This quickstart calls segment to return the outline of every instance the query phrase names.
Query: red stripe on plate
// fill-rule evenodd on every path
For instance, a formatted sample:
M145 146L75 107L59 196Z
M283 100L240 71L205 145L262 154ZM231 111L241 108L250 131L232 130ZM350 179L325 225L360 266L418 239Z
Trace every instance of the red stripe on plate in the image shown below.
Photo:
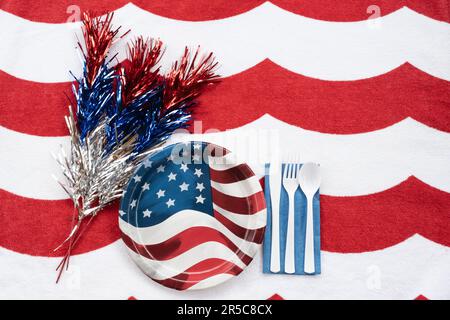
M206 227L193 227L183 231L169 239L166 240L158 244L150 245L145 245L137 243L131 239L128 235L122 233L122 238L128 247L135 252L149 259L162 261L174 258L188 251L197 246L206 242L217 242L222 244L229 248L233 252L247 265L252 259L252 258L240 250L241 249L237 246L222 233L214 229Z
M226 155L230 153L230 151L223 147L218 146L214 144L211 144L209 143L206 150L203 152L206 152L207 155L213 158L213 160L218 160L222 158Z
M189 268L183 272L171 278L163 280L154 280L157 282L167 287L173 288L179 290L185 290L191 287L201 281L213 276L220 274L226 274L237 275L241 273L242 269L231 262L225 260L219 259L207 259L200 262Z
M233 213L245 215L249 215L254 214L266 208L264 193L261 191L254 194L250 196L244 198L240 198L227 195L220 192L211 187L213 203L226 210Z
M214 217L221 223L237 236L251 242L254 242L259 244L262 243L262 240L264 233L265 228L253 229L247 229L237 225L233 222L218 212L218 211L214 210Z
M396 123L407 117L411 117L431 127L444 131L450 132L450 97L448 93L450 89L450 82L433 77L407 64L378 77L354 81L325 81L311 78L290 72L267 60L252 68L237 75L226 78L216 86L207 90L200 98L198 106L195 110L195 118L202 121L202 130L215 129L222 130L239 127L252 121L267 113L283 121L307 129L323 132L342 134L360 133L380 129ZM48 136L68 135L63 116L68 114L66 92L71 97L70 84L46 84L20 80L0 71L0 125L17 131L35 135Z
M224 170L215 170L210 167L210 179L215 182L220 183L232 183L242 181L254 176L253 172L247 164L239 164L234 167Z

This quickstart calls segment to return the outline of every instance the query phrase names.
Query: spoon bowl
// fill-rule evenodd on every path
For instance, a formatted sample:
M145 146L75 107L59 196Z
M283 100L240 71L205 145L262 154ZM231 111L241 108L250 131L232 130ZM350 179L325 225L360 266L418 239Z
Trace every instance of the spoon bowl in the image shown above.
M313 197L318 190L320 186L321 182L320 169L319 165L312 163L306 163L302 165L302 166L297 177L299 185L307 197Z

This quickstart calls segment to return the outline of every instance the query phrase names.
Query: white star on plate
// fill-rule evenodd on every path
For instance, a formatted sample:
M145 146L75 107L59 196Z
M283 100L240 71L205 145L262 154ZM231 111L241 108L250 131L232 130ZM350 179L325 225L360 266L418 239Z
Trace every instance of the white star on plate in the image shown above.
M166 202L167 207L170 208L170 207L175 205L175 200L173 199L168 198L170 199Z
M133 178L135 183L136 183L141 181L141 176L137 175L136 174Z
M161 165L157 168L157 172L159 173L160 172L164 172L165 168L165 166Z
M207 198L202 197L201 193L199 196L195 197L196 199L196 203L200 203L204 204L204 200Z
M119 210L120 217L121 216L122 216L126 214L127 213L121 210Z
M153 212L147 209L143 211L143 215L144 219L146 217L150 218L150 217L152 213Z
M181 163L180 170L183 170L181 171L185 172L189 169L188 168L187 164L183 163L182 165Z
M150 185L148 183L144 183L144 185L142 187L142 191L149 190Z
M201 169L195 169L195 171L194 175L196 175L199 179L202 174L203 174Z
M205 188L203 184L204 183L197 183L196 190L197 188L200 192L204 190Z
M171 154L168 158L167 156L167 161L173 161L174 160L174 156Z
M133 200L132 201L130 205L132 209L135 207L136 207L136 200L135 199Z
M152 161L151 161L147 159L147 160L144 161L143 164L145 168L148 168L152 166Z
M181 192L184 191L188 191L189 184L186 183L186 182L182 182L184 183L180 185L179 186L181 190Z
M168 181L176 180L176 175L178 174L174 174L172 171L168 176L169 180Z
M194 150L200 150L201 145L197 143L195 144L194 145Z
M200 159L200 155L196 154L195 153L192 159L194 159L192 160L197 162L200 161L201 157Z
M161 189L156 193L159 199L160 198L165 196L165 190L161 190Z

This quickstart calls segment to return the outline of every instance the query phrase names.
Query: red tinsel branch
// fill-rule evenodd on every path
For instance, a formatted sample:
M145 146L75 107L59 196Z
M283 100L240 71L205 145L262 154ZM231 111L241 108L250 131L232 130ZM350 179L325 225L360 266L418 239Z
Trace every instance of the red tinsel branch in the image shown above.
M164 93L164 103L166 110L171 108L183 101L196 98L209 84L219 81L219 75L215 74L215 70L218 64L215 60L212 52L198 60L200 47L198 47L192 58L190 50L186 47L183 55L180 60L175 62L166 76L166 85Z
M82 29L84 41L84 48L79 41L78 44L85 59L89 84L93 83L101 67L105 62L109 50L116 40L120 29L120 27L113 29L112 25L112 21L114 14L113 12L108 13L104 16L95 17L95 14L84 12L82 19ZM120 37L121 38L127 34L128 32Z
M156 85L159 79L159 73L160 67L156 67L156 65L160 60L163 53L162 47L163 43L159 40L149 39L144 39L143 37L139 37L128 45L128 57L129 63L126 63L120 70L120 77L122 85L122 100L124 107L130 103L137 97L147 92Z

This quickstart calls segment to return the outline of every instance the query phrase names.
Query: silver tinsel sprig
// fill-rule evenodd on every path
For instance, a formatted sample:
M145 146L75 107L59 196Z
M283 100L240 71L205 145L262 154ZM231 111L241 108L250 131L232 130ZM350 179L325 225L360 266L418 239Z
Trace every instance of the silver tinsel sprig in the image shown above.
M55 251L61 248L64 244L69 243L69 248L59 267L66 265L70 256L70 250L78 240L84 219L89 216L94 217L97 213L117 199L121 198L129 180L143 159L152 153L160 150L163 142L155 145L143 152L139 153L135 152L138 135L134 134L123 139L121 144L109 152L104 148L107 137L107 132L105 128L107 124L107 118L102 119L97 127L88 133L82 142L72 107L69 107L69 116L65 117L70 136L70 151L68 155L62 146L61 151L55 159L59 165L65 179L57 181L73 202L77 215L74 219L74 224L69 235Z
M121 197L128 181L140 162L150 154L159 149L163 142L141 153L135 152L137 138L136 134L123 139L122 143L111 151L107 152L104 147L107 138L105 129L107 120L103 119L97 127L86 135L84 142L82 143L72 108L69 106L69 116L65 117L71 140L70 152L69 156L61 147L61 153L55 158L60 167L66 181L58 181L62 187L72 200L77 211L79 222L89 215L94 215L115 200Z

